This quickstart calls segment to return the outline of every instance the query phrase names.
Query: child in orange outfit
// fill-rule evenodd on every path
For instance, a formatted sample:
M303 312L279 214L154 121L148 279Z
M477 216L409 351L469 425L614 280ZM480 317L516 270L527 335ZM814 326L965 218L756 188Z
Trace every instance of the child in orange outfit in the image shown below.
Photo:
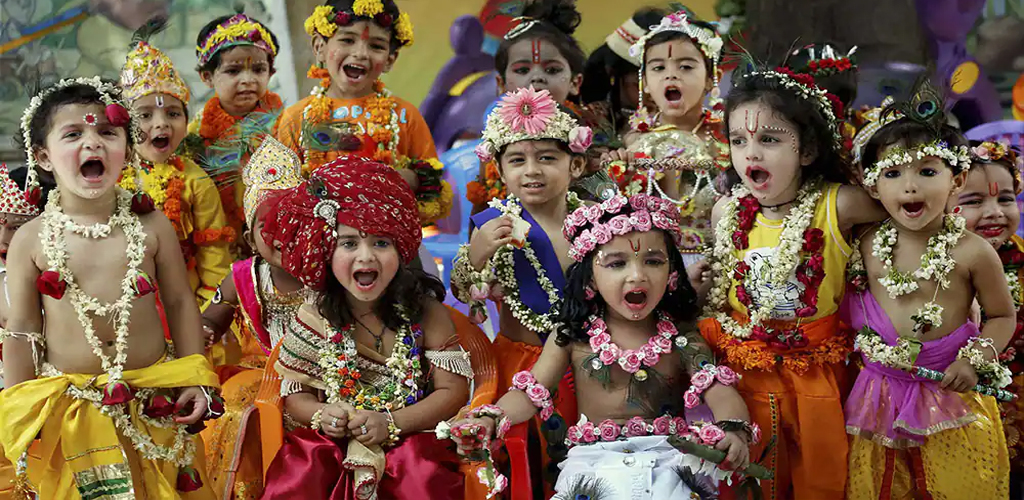
M843 115L839 101L814 84L812 77L781 68L772 71L754 68L739 76L727 100L726 119L733 168L742 181L711 211L716 243L710 257L713 279L702 286L709 296L700 330L724 363L743 375L737 389L743 395L753 419L776 444L762 465L774 469L775 480L762 482L766 498L843 498L846 481L847 442L842 400L847 383L845 360L851 349L851 339L842 333L837 312L844 288L846 264L851 253L850 234L854 225L880 220L886 214L863 190L839 184L849 179L850 168L841 155L843 144L836 117ZM764 444L751 450L755 458L763 454Z

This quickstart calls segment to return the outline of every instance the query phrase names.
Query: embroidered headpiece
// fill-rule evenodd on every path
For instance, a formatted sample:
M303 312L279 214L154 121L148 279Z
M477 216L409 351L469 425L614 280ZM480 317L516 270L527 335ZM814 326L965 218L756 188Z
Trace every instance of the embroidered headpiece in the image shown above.
M368 18L385 28L394 29L395 36L402 46L410 46L414 43L413 28L409 14L401 11L396 20L392 15L386 12L382 0L356 0L353 4L353 10L336 12L332 6L327 5L317 6L304 23L305 32L311 36L318 34L326 38L332 37L339 26L346 26L360 18Z
M5 213L28 216L35 216L39 215L39 210L38 205L30 203L25 193L14 180L10 178L8 168L5 162L0 165L0 213Z
M649 40L660 32L679 32L684 34L693 41L707 59L711 61L711 74L714 86L711 92L711 106L717 110L720 99L718 67L722 50L723 42L717 31L694 25L689 22L687 11L681 10L664 17L658 25L650 26L649 31L638 39L629 49L629 54L635 58L639 67L638 76L639 90L637 115L642 116L646 114L644 102L644 88L645 56L646 46Z
M481 143L476 147L476 153L482 161L489 162L503 147L520 141L550 139L565 142L573 153L583 153L591 146L593 135L589 127L581 126L567 113L560 109L547 90L536 90L531 86L504 94L497 106L488 117Z
M408 184L396 170L384 164L358 157L346 156L325 164L312 173L307 181L289 191L277 205L277 210L265 215L263 236L266 240L283 242L282 257L283 268L313 290L322 290L331 271L330 261L336 246L338 225L343 224L367 233L392 239L400 257L407 265L417 254L422 236L416 200Z
M202 43L196 46L196 51L200 67L204 66L215 54L224 49L236 46L254 46L268 53L272 59L276 57L278 48L274 43L271 34L262 23L241 13L239 13L226 20L213 29Z
M271 191L290 189L301 184L303 179L301 173L301 161L294 151L269 135L265 139L251 156L244 168L242 174L242 179L246 187L243 199L243 205L245 220L252 228L254 224L253 218L259 205L267 198Z
M1011 176L1013 177L1013 188L1019 195L1024 184L1022 181L1022 168L1024 168L1024 160L1015 149L1002 142L985 141L971 148L971 153L974 161L984 163L1004 162L1010 169Z
M640 27L631 17L624 22L613 32L606 37L605 42L608 47L618 56L636 66L640 66L642 62L638 54L634 56L631 52L631 47L642 37L647 34L647 29Z
M796 56L803 54L806 58L806 62L798 67L790 66L797 72L810 74L816 77L822 77L856 69L857 63L854 57L857 47L853 47L844 55L840 54L835 48L828 44L821 45L823 46L809 45L793 51L791 55Z
M127 127L135 143L139 142L140 132L132 113L124 102L121 88L113 83L102 80L99 76L64 79L33 96L22 115L20 127L27 158L26 196L29 203L38 204L42 194L36 170L37 163L32 145L30 129L32 120L45 99L53 93L66 88L80 85L91 86L99 93L101 101L105 104L105 115L110 124L116 127ZM90 119L88 114L85 118L87 124ZM97 120L93 115L92 120Z
M120 77L124 97L129 103L152 93L162 93L175 97L185 105L189 102L190 93L187 85L181 77L168 56L163 52L149 43L151 37L165 28L167 22L162 19L155 19L138 29L133 36L133 48L127 55Z
M668 200L655 196L637 194L627 199L624 195L617 195L597 205L583 206L571 213L566 219L563 226L563 235L571 243L568 255L579 263L598 246L608 243L616 236L623 235L633 232L644 232L652 229L660 229L668 232L677 246L682 243L682 235L679 225L679 211L675 204ZM602 218L610 215L614 215L605 222L599 222Z
M887 113L883 116L882 111L892 105L894 101L893 96L887 96L882 102L880 107L873 108L863 113L863 117L865 124L858 130L853 139L853 156L854 162L860 162L863 149L870 140L874 133L886 125L902 118L902 114L898 112Z

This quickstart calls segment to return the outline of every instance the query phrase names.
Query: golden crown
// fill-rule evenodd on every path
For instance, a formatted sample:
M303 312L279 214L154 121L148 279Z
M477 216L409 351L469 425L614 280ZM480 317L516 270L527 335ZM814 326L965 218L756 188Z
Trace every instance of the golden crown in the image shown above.
M169 57L157 48L144 41L139 43L129 52L121 74L120 83L123 88L124 96L129 102L153 93L163 93L179 99L184 105L188 104L190 95L188 87L174 67Z
M294 151L269 135L265 139L251 156L242 173L242 179L246 187L243 199L243 207L245 219L250 225L254 225L253 217L259 205L268 195L270 191L290 189L301 184L303 180L301 173L301 161Z

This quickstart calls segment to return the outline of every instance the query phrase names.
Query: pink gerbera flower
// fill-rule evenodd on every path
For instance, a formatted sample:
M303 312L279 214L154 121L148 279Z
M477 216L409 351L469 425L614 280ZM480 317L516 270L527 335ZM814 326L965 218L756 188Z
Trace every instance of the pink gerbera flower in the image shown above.
M532 135L540 134L546 127L547 123L555 114L557 106L547 90L534 90L532 86L504 95L498 107L499 116L514 132L524 131Z

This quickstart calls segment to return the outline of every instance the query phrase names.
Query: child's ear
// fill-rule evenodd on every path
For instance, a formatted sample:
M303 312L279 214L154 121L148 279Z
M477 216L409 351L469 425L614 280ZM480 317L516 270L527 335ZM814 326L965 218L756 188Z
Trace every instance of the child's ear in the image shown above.
M382 73L387 73L391 70L399 55L399 51L391 51L386 62L383 69Z
M213 89L214 87L212 79L213 73L212 71L203 70L199 72L199 74L201 79L209 88Z
M315 58L318 63L322 63L324 60L324 53L327 42L321 35L317 34L312 37L311 42L311 47L314 54Z
M967 177L970 171L965 169L960 172L952 177L953 184L950 195L955 195L959 193L964 187L966 183Z
M583 81L583 74L577 74L572 78L571 83L569 95L574 96L578 95Z
M505 82L503 77L500 73L495 75L495 77L499 93L499 95L506 93Z
M800 155L800 162L801 166L807 166L813 163L816 159L818 155L818 151L816 145L812 143L805 145L801 144L803 150Z
M572 179L578 179L583 173L585 169L587 164L587 160L585 155L572 155L570 166L570 172Z
M246 229L243 233L243 238L251 249L256 250L255 238L254 233L252 229Z
M863 188L867 193L871 197L876 200L880 201L880 197L877 188L877 184L869 186L863 186Z
M40 147L33 150L37 165L44 170L49 172L53 172L53 168L50 160L48 150Z

